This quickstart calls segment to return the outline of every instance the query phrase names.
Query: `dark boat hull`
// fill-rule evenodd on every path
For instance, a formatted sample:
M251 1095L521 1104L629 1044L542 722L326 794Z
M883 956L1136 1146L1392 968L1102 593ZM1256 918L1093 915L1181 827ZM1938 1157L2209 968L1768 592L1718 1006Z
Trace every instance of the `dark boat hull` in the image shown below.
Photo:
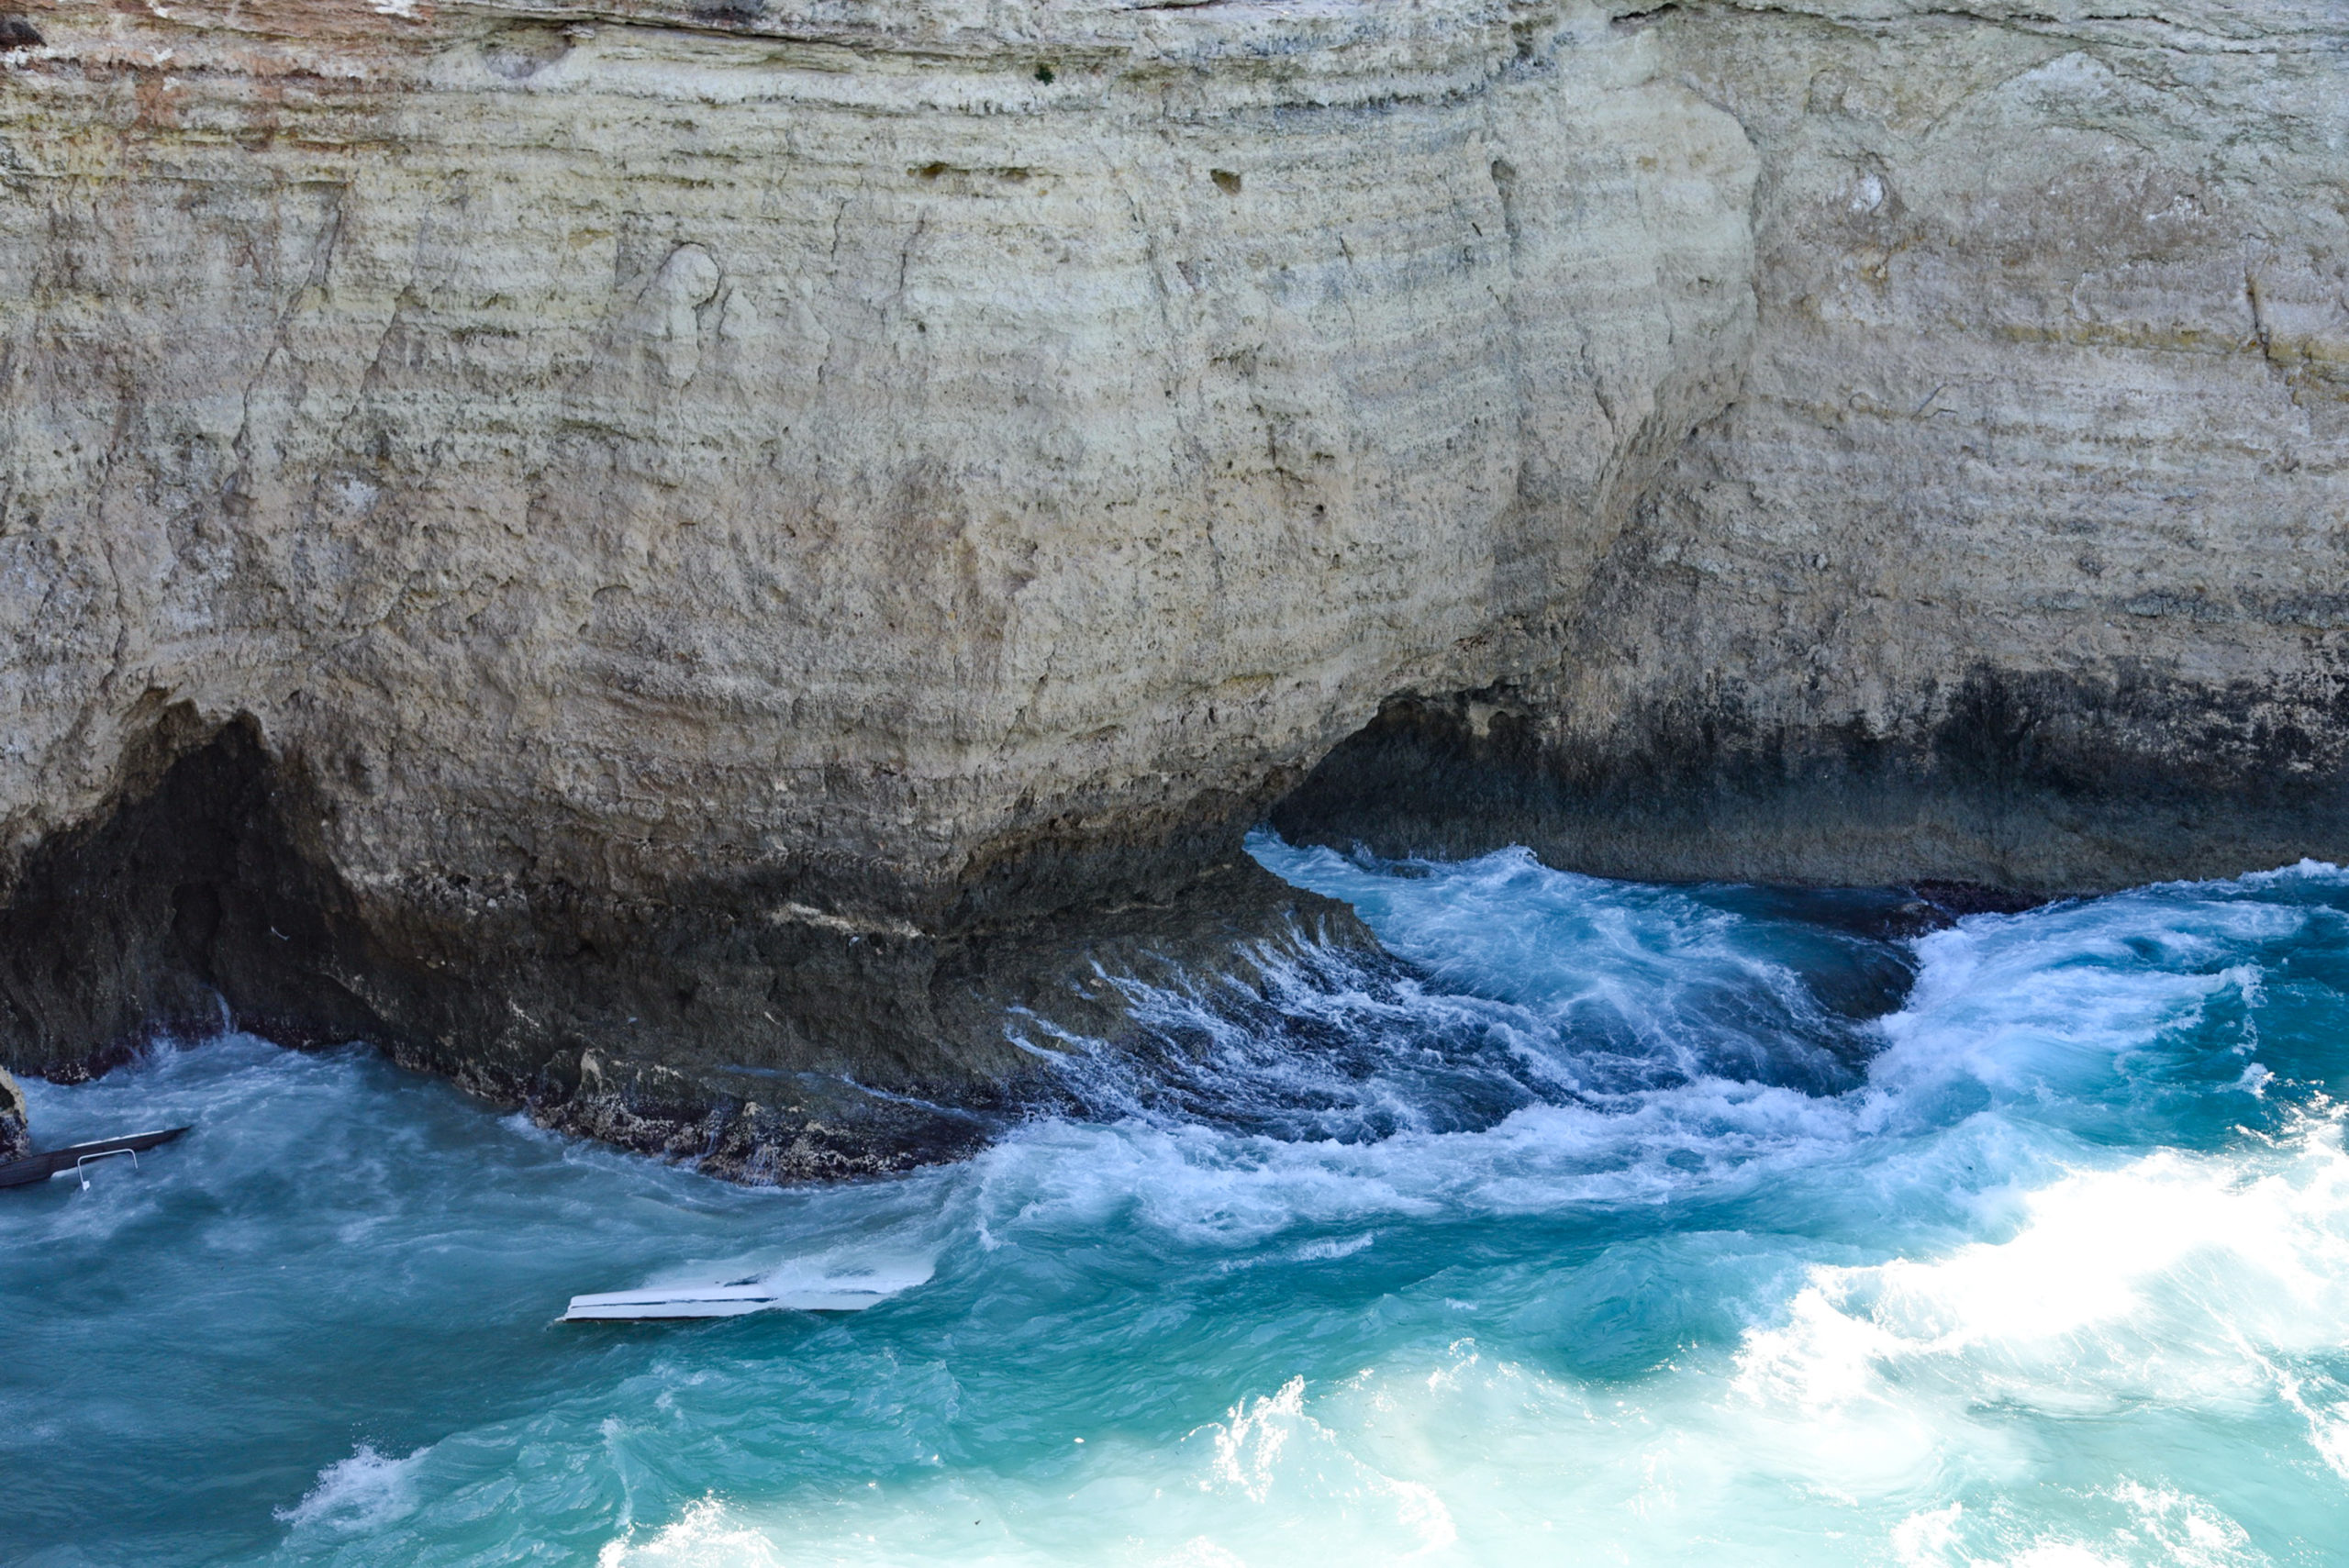
M92 1141L39 1152L0 1164L0 1188L34 1184L73 1167L83 1160L95 1156L142 1151L174 1140L189 1129L184 1126Z

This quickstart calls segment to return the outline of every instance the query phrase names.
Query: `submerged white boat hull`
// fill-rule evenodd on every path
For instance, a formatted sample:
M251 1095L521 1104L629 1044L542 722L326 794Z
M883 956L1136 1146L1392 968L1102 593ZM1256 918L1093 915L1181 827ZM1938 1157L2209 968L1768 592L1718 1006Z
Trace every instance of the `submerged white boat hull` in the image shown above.
M649 1286L628 1291L573 1296L562 1321L636 1320L730 1317L767 1310L860 1311L896 1294L895 1290L747 1284Z

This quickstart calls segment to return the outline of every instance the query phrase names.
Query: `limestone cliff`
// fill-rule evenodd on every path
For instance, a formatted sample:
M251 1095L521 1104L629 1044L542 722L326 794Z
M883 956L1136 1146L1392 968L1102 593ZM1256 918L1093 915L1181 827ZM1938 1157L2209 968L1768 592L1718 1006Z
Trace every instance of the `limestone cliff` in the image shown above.
M902 1095L978 1103L1020 1069L998 1008L1040 995L1085 941L1261 928L1283 905L1236 853L1248 821L1413 848L1526 838L1564 862L1644 874L1952 875L2063 888L2343 851L2340 643L2349 367L2349 26L2323 1L1600 6L1566 0L607 4L196 0L170 6L30 5L0 36L0 619L10 647L0 766L0 1055L34 1071L86 1071L154 1023L237 1017L294 1040L363 1035L569 1124L754 1173L876 1168L958 1145L960 1123Z
M1738 395L1677 453L1598 571L1563 596L1552 654L1472 693L1408 693L1282 810L1293 830L1456 850L1514 838L1585 870L1856 883L1950 876L2062 893L2348 853L2349 451L2349 12L2329 4L2161 5L1873 5L1684 9L1659 22L1677 79L1736 116L1764 170L1754 207L1758 323Z

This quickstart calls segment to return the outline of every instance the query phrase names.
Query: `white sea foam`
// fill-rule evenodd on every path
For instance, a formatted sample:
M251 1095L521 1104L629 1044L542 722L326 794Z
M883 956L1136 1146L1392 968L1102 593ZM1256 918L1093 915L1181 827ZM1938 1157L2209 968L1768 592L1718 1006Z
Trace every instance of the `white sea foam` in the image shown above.
M2127 1056L2199 1019L2209 1004L2226 995L2255 1001L2260 973L2254 963L2223 962L2246 948L2288 938L2307 922L2302 909L2247 902L2179 902L2143 894L2017 917L1983 917L1919 940L1920 972L1906 1006L1880 1023L1887 1047L1870 1063L1869 1084L1876 1095L1876 1126L1904 1111L1902 1101L1964 1079L2002 1098L2092 1095Z
M706 1496L688 1506L674 1521L640 1542L629 1536L606 1543L597 1556L599 1568L778 1568L785 1562L764 1533L732 1522L725 1505L714 1496Z
M316 1485L293 1507L276 1510L276 1518L296 1528L318 1528L352 1535L380 1528L411 1512L417 1507L416 1471L429 1448L421 1448L403 1458L384 1455L369 1444L361 1443L351 1456L321 1469Z
M2343 1411L2338 1386L2306 1370L2311 1360L2349 1341L2349 1169L2337 1115L2325 1114L2277 1142L2222 1156L2162 1151L2113 1169L2068 1175L2023 1197L2021 1225L2009 1240L1965 1245L1944 1256L1854 1268L1819 1267L1788 1306L1786 1324L1752 1334L1739 1357L1738 1393L1779 1425L1778 1451L1798 1456L1826 1434L1875 1427L1895 1411L1904 1429L1962 1430L1983 1407L2069 1417L2106 1415L2145 1402L2221 1414L2272 1402L2303 1409L2315 1450L2324 1455Z

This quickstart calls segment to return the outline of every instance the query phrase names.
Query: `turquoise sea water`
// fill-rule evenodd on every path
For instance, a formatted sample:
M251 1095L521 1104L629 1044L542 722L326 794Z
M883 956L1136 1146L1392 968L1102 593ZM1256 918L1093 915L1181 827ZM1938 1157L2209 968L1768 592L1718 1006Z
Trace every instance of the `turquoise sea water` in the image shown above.
M0 1562L35 1564L1516 1563L2250 1564L2349 1562L2349 1170L2335 1097L2349 1091L2349 874L2315 864L2223 884L2163 886L1887 940L1880 896L1645 887L1557 873L1516 852L1458 864L1376 865L1257 839L1265 864L1360 909L1397 962L1330 951L1271 962L1252 984L1135 993L1158 1044L1136 1059L1019 1025L1058 1060L1070 1096L966 1164L858 1186L751 1192L543 1132L354 1050L299 1056L238 1036L150 1057L87 1086L27 1085L46 1141L187 1119L198 1129L174 1148L0 1198ZM863 1315L555 1326L571 1293L748 1273L889 1280L904 1291Z

